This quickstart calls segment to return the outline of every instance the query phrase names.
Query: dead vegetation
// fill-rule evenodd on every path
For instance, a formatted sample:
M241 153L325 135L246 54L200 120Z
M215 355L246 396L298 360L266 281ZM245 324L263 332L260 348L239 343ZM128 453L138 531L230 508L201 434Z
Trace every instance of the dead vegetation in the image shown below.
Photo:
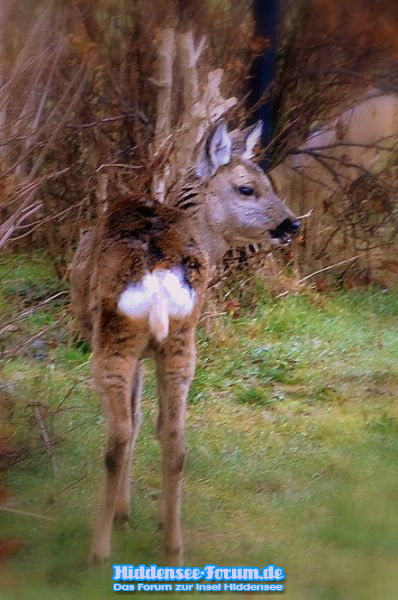
M44 247L62 279L81 230L87 228L108 203L124 193L150 193L162 199L176 187L188 165L191 153L205 126L228 110L238 125L249 117L245 101L249 88L250 63L268 42L254 37L250 2L186 2L163 0L154 7L142 0L127 3L111 0L89 5L78 0L72 3L29 0L23 7L11 1L4 3L0 17L1 31L13 31L13 36L1 36L2 74L0 84L0 171L1 203L0 248L22 249L33 246ZM280 272L286 262L299 280L317 271L333 274L333 282L390 284L395 272L393 255L384 256L386 247L392 248L396 229L394 211L396 144L389 139L388 160L375 171L373 163L363 164L347 178L348 163L357 160L358 141L346 140L338 117L373 88L394 96L397 91L396 66L398 47L394 33L397 13L394 2L356 2L348 8L340 1L284 0L278 76L272 91L276 100L275 135L267 151L274 179L298 214L313 214L306 222L305 233L295 249L279 257L278 268L262 268L268 273ZM309 131L325 126L335 130L335 139L315 148L305 142ZM396 131L367 142L374 150ZM336 271L328 267L353 258ZM310 161L316 172L300 167ZM229 273L237 260L228 263ZM357 255L366 257L359 265Z
M22 245L21 239L29 237L29 243L46 247L62 276L62 264L69 261L80 229L89 225L96 216L100 204L132 189L144 193L156 187L154 172L161 173L171 145L170 132L176 128L183 105L189 106L200 92L192 68L202 52L208 71L226 47L230 48L225 88L229 89L242 71L240 62L233 63L250 37L250 15L247 2L241 2L230 12L227 5L220 11L200 11L199 29L201 20L213 20L212 38L198 36L194 41L191 33L176 37L175 29L180 21L179 32L185 32L188 25L181 22L190 15L179 16L166 1L155 13L147 2L134 2L122 9L115 3L103 1L102 6L91 7L79 2L63 6L38 2L29 2L25 12L10 2L3 18L3 27L16 30L15 38L2 52L6 66L0 91L2 126L1 184L2 188L0 242L3 248L9 241ZM182 76L177 64L172 65L172 50L178 43L187 84L179 86ZM209 88L214 93L221 80L216 71ZM167 79L171 75L175 75L172 104ZM163 54L164 62L158 61L158 48Z
M391 269L395 263L396 247L397 215L395 198L398 138L398 81L396 75L398 52L397 38L394 34L398 16L396 3L358 0L350 4L325 0L314 2L304 0L298 3L286 2L285 7L290 17L283 43L277 98L278 117L275 135L269 150L273 168L271 172L278 189L298 214L312 214L307 218L297 257L300 272L305 276L320 271L312 280L322 289L329 285L363 286L374 283L389 287L396 284L396 276Z

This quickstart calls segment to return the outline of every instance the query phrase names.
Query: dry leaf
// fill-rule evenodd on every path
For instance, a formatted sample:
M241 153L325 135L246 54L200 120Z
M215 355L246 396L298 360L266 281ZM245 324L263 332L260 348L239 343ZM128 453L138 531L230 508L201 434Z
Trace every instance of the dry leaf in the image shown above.
M24 541L18 538L10 538L12 539L0 541L0 560L4 560L12 556L22 549L25 544Z
M266 49L271 47L271 42L270 38L265 37L261 36L256 36L253 40L250 45L251 50L256 54L260 54L264 52Z
M0 506L4 506L7 502L9 497L9 493L7 489L3 487L0 487Z

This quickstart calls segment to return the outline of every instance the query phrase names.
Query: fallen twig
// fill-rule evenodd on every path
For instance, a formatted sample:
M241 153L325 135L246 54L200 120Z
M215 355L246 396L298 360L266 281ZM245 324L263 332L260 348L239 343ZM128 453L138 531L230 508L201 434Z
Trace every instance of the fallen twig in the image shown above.
M56 458L54 454L54 444L49 435L42 412L42 406L37 402L33 402L28 404L32 409L35 416L39 431L43 441L45 449L49 457L52 467L55 478L58 474L58 466Z
M56 521L56 519L52 517L50 517L43 515L26 511L21 510L8 507L0 506L0 511L13 513L36 518L43 519L51 521Z
M53 295L42 301L36 305L22 312L18 315L2 324L0 330L0 335L4 334L8 329L16 323L24 319L32 314L37 310L42 307L48 304L59 297L68 294L68 290L63 290Z
M348 263L352 262L364 256L364 254L361 254L338 262L313 272L298 281L299 285L303 283L309 279L323 272L325 272Z

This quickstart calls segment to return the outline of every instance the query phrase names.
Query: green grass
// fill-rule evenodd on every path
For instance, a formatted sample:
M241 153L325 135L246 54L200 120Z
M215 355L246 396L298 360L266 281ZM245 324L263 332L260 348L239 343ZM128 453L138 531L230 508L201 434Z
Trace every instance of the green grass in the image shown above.
M398 583L396 564L398 552L397 470L398 454L398 294L371 289L366 291L340 292L321 296L310 293L273 301L260 292L239 318L220 317L211 336L198 332L198 370L191 390L187 432L189 451L185 480L184 519L187 565L264 566L270 562L285 568L287 597L293 600L394 600ZM64 305L49 305L23 321L7 334L7 348L44 329L42 354L37 355L27 346L14 356L5 356L0 378L12 395L14 407L0 420L13 445L21 451L21 461L8 470L4 485L11 492L10 507L55 518L54 521L1 512L1 539L15 537L24 540L25 547L0 567L0 600L113 598L110 565L89 571L85 563L102 462L104 423L98 401L90 390L89 352L70 343L68 310ZM155 436L157 409L151 365L148 361L143 424L136 451L136 486L133 523L129 532L115 531L113 562L159 564L163 561L158 523L159 487L159 451ZM0 301L7 319L46 294L55 294L59 288L43 256L11 258L0 266L5 283L0 290ZM33 416L31 402L39 402L46 410L46 423L55 445L59 475L55 478ZM157 598L175 596L158 594Z

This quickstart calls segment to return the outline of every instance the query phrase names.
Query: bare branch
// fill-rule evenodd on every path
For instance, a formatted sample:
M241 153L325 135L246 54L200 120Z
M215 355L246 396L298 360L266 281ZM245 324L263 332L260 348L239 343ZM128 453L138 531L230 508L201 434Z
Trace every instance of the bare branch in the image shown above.
M173 29L169 28L161 31L159 50L157 83L158 89L156 126L152 152L154 159L158 156L164 147L165 141L170 138L171 130L172 98L173 72L173 68L175 52L175 33ZM165 181L168 169L166 166L166 173L155 171L153 178L152 189L154 195L160 202L164 201L166 188Z
M58 474L58 464L56 458L54 454L54 450L55 444L51 439L48 432L45 421L43 413L42 406L37 402L33 402L28 405L32 408L37 424L46 452L50 460L53 471L55 478Z
M206 39L204 35L200 41L197 48L195 48L194 40L192 31L189 31L178 36L178 46L181 69L184 80L184 86L183 90L184 94L184 103L186 108L187 108L197 101L199 94L199 85L197 69L197 63L204 48L206 43Z

